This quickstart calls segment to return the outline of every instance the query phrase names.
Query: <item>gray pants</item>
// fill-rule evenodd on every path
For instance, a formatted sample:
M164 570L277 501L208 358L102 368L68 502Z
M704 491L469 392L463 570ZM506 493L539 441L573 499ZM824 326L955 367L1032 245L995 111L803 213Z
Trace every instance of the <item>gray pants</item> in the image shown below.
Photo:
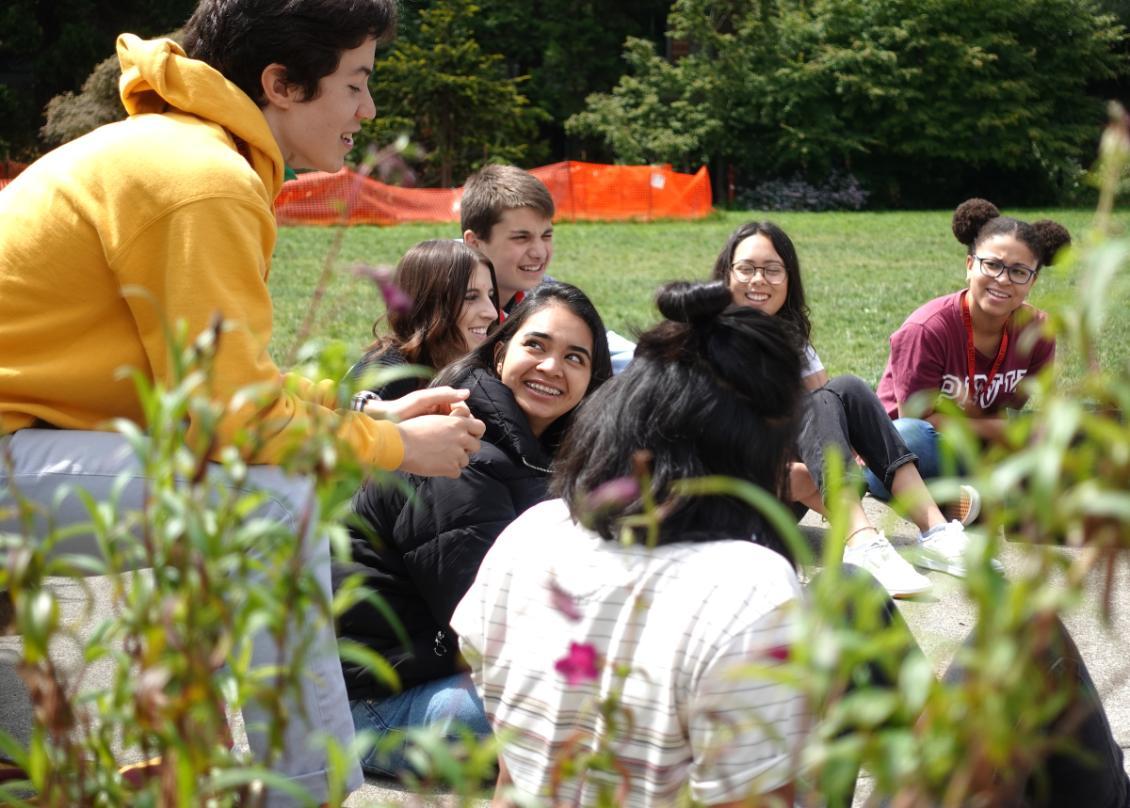
M131 511L141 509L145 483L128 443L118 434L86 431L25 429L0 439L0 452L8 451L14 464L11 482L27 500L49 506L58 488L65 485L86 490L96 501L105 501L119 476L129 478L120 496L121 507ZM332 624L321 620L310 628L317 634L304 659L300 690L305 719L297 703L285 704L289 720L286 727L283 753L272 767L308 791L316 802L324 801L327 795L326 754L314 741L325 733L344 745L352 743L354 731ZM309 506L312 488L308 479L287 475L275 466L259 466L249 469L248 486L271 495L257 515L298 530L303 510ZM301 543L304 552L303 567L314 574L327 599L331 598L328 540L308 534ZM249 704L244 710L250 746L258 760L266 757L266 734L255 729L265 724L266 712ZM266 631L253 638L252 663L258 667L278 664L279 646ZM55 526L87 522L89 517L78 498L71 494L53 512ZM60 547L67 553L100 554L93 538L76 537ZM360 766L354 761L346 783L348 791L359 787L362 781ZM281 795L272 795L267 802L272 807L292 804ZM8 486L7 470L0 461L0 490ZM15 530L14 524L0 522L0 531Z

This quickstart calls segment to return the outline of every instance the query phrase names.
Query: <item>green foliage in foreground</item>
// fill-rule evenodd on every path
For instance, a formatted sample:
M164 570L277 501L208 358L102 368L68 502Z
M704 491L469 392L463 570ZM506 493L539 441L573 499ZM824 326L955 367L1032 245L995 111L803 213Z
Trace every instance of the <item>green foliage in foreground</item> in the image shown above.
M0 590L10 594L23 644L19 670L30 687L36 722L26 749L0 730L0 752L25 768L27 782L0 784L0 801L16 805L32 789L36 805L259 805L259 783L275 784L267 761L253 761L228 746L225 704L237 708L254 700L266 706L271 755L278 753L283 715L277 696L295 684L309 640L304 628L368 596L353 583L326 603L298 550L310 518L341 554L349 551L341 527L346 501L363 473L333 437L334 418L314 416L285 468L312 481L315 493L296 533L255 515L264 495L239 489L248 472L240 453L257 445L254 433L221 450L220 463L206 462L223 408L257 403L264 391L242 390L231 403L208 398L210 366L223 323L191 341L182 333L170 341L174 368L165 385L137 379L148 427L118 423L149 481L138 510L121 504L122 485L107 503L84 498L102 559L57 554L76 527L36 527L15 482L0 487L0 511L18 513L21 527L0 537ZM1058 745L1048 724L1071 721L1072 677L1054 676L1047 667L1056 615L1079 605L1088 580L1100 580L1102 605L1126 600L1114 591L1114 568L1130 546L1130 373L1125 361L1122 308L1130 237L1111 234L1110 193L1104 193L1095 229L1082 234L1046 300L1059 343L1086 371L1068 375L1054 365L1038 376L1040 409L1010 422L1001 445L984 452L961 421L947 435L985 499L983 530L974 533L967 577L959 584L978 616L971 637L955 656L965 675L939 683L902 628L876 621L877 600L845 582L839 563L848 522L837 493L841 476L830 466L830 523L820 557L804 544L790 515L772 494L738 480L679 480L677 496L740 496L767 512L803 567L821 563L826 573L809 584L800 612L801 633L779 666L749 664L742 675L789 683L807 698L815 722L792 769L799 789L831 799L849 791L861 766L873 775L876 796L896 795L900 806L1003 804ZM448 748L422 732L416 754L423 780L470 795L480 785L495 744ZM81 577L103 573L114 579L114 615L85 638L64 622L49 576ZM615 689L595 706L619 720L588 749L587 741L566 749L557 767L568 778L595 769L618 776L616 733L635 732ZM115 667L107 687L84 689L83 670L62 672L52 663L52 647L60 641L78 643L84 663L103 660ZM293 651L294 666L253 670L248 663L247 639L257 627ZM320 352L302 351L304 376L341 378L347 360L339 342ZM1107 141L1107 190L1130 160L1130 118ZM329 739L330 805L341 804L346 762L359 751ZM886 234L872 225L865 246L885 245L874 266L906 266L889 217ZM118 770L124 755L160 756L157 778L131 785ZM1005 538L1026 558L1004 578L989 566ZM654 233L644 257L657 263L679 243ZM863 273L861 300L876 300L894 275L875 278ZM838 246L867 218L830 217L856 226L836 232ZM936 488L943 500L956 490L956 480L942 480ZM370 658L375 675L392 678L387 663ZM783 222L800 237L806 216ZM599 805L620 805L611 786ZM698 227L728 230L735 222L715 221ZM721 235L711 232L710 243L694 247L712 252ZM150 575L123 576L136 567L153 568ZM658 507L645 509L644 519L662 518ZM304 299L322 300L321 285ZM579 272L586 255L574 247ZM336 289L327 311L341 305ZM619 680L638 674L628 664ZM332 240L322 252L339 255ZM339 405L350 392L339 385Z
M555 252L550 272L555 277L578 285L592 297L609 327L625 335L654 323L658 316L652 301L657 286L666 280L706 278L728 234L746 220L769 217L784 227L797 245L814 325L813 344L832 373L853 373L875 385L886 361L888 337L919 304L965 285L964 251L949 231L949 211L882 213L802 213L726 212L698 222L614 223L559 223L555 229ZM270 279L276 314L273 354L282 363L292 353L300 321L306 314L330 244L342 237L341 252L311 333L343 341L358 354L371 338L371 327L383 310L373 286L345 271L354 261L394 264L407 248L425 238L458 236L456 224L349 228L344 231L319 228L282 228ZM1038 306L1069 302L1078 289L1078 269L1045 268L1030 298ZM1099 354L1105 361L1125 368L1130 360L1130 319L1112 316L1106 324ZM1007 211L1028 220L1049 217L1066 224L1078 241L1086 236L1094 215L1085 210ZM1120 275L1109 292L1115 312L1130 303L1130 279ZM1075 375L1079 363L1066 345L1059 355ZM1130 211L1115 216L1115 227L1130 228Z

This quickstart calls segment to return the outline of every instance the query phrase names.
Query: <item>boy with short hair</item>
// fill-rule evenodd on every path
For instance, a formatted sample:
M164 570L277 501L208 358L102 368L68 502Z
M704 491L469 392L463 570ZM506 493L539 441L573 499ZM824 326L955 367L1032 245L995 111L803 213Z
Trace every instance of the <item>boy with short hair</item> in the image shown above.
M548 277L545 273L553 254L553 221L555 204L547 187L534 175L518 167L506 165L489 165L469 177L465 183L461 204L461 223L464 241L492 260L496 274L502 319L522 300L526 293ZM635 349L634 343L610 330L607 334L615 374L621 372L631 360Z
M461 205L461 225L465 242L486 255L493 263L497 279L500 308L507 313L532 289L543 279L553 252L553 219L555 207L552 197L544 184L530 173L514 166L490 165L469 177L465 185Z

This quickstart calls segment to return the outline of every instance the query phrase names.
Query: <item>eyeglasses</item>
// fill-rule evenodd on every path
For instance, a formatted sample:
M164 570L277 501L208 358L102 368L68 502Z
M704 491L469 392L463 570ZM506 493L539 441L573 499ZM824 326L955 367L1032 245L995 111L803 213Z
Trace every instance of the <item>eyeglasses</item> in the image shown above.
M1006 270L1009 280L1016 285L1025 285L1029 283L1038 271L1021 264L1006 265L1003 261L995 258L983 258L979 256L973 256L979 263L981 275L995 279L999 279Z
M741 261L731 265L731 271L738 280L744 283L751 282L759 271L765 281L772 285L780 285L786 279L786 270L783 264L775 262L770 262L763 266L759 266L749 261Z

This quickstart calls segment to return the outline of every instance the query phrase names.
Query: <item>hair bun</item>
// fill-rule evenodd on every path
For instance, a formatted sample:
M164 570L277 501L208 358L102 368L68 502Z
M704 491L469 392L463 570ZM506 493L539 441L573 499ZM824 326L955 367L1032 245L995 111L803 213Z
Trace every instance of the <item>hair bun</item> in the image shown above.
M1035 230L1042 248L1041 264L1053 264L1058 252L1071 243L1071 237L1069 232L1063 225L1047 219L1033 222L1031 226Z
M696 323L715 318L732 303L732 294L722 281L715 281L708 283L694 283L683 281L675 281L667 284L660 288L656 300L660 313L669 320L684 323Z
M992 203L987 200L979 198L971 198L962 203L955 209L952 219L952 230L958 241L964 245L969 246L973 244L978 234L987 222L1001 215L999 209Z

